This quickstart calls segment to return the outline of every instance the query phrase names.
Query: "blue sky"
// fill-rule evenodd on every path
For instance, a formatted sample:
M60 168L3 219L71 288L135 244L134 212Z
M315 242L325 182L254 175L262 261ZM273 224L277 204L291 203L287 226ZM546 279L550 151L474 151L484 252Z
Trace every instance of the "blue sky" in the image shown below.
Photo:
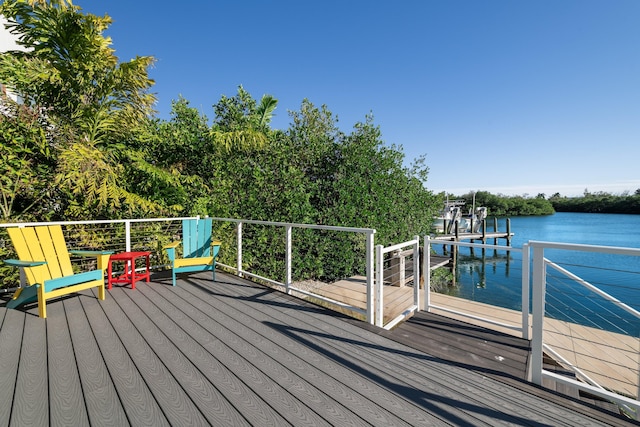
M181 96L212 119L212 106L222 95L233 96L241 84L257 99L271 93L279 101L272 127L286 129L289 123L288 111L297 111L305 97L318 106L325 104L338 118L341 129L346 132L371 112L386 144L402 145L408 162L425 153L430 170L427 188L457 194L477 190L506 194L544 194L581 195L583 191L632 192L640 188L640 25L640 0L418 0L396 1L360 0L206 1L162 2L146 0L76 0L85 12L110 15L114 22L108 31L119 59L126 61L137 55L152 55L158 60L150 74L155 79L159 116L168 119L171 101Z

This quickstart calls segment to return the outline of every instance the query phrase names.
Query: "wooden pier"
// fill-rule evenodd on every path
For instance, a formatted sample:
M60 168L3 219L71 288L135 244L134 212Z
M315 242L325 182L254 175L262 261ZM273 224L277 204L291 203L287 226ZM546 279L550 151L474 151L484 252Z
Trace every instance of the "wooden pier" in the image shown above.
M507 218L506 231L502 232L498 230L497 218L493 218L493 232L487 232L487 222L483 221L482 227L480 232L460 232L457 226L453 227L455 231L454 233L444 234L438 234L431 238L434 240L451 241L460 241L469 240L473 242L478 239L484 243L493 239L494 244L498 244L498 239L505 239L508 247L511 243L511 239L514 234L511 230L510 218Z
M549 318L545 318L544 331L547 343L553 348L561 352L571 364L580 365L585 373L604 387L632 396L639 387L640 375L636 361L639 339L589 327ZM432 308L426 316L437 315L467 324L519 338L521 333L497 324L503 324L519 325L522 312L432 292L431 301L435 306L448 308L454 312ZM362 309L366 309L366 278L359 276L350 278L315 288L318 294L347 303ZM413 304L413 288L408 286L400 287L384 285L384 323L390 322ZM543 384L545 387L576 398L583 398L576 389L545 379ZM560 365L547 358L545 369L549 370L560 369ZM356 312L336 307L335 310L355 318L359 318ZM489 323L457 313L466 313L473 316L489 319L496 324ZM424 290L420 290L421 300L425 300ZM401 325L394 329L404 330L406 326ZM606 404L609 411L615 405ZM562 372L569 376L569 371L563 369ZM605 405L598 399L598 406ZM438 353L438 357L452 357L443 355ZM401 337L403 332L395 332ZM452 344L448 342L446 349ZM555 363L556 369L550 364Z
M37 307L13 310L0 307L0 425L167 425L395 425L467 425L482 426L511 425L622 425L626 419L524 382L486 374L503 371L507 360L497 361L494 354L514 354L507 344L486 355L483 365L457 364L403 344L379 333L367 330L368 325L243 279L220 272L216 283L203 273L191 275L172 287L170 276L153 277L151 283L139 282L134 290L115 286L101 302L91 290L50 302L47 319L37 318ZM460 340L472 341L470 329L457 329ZM476 344L485 348L490 335L479 332ZM402 338L415 345L423 335L408 335ZM445 328L442 322L423 329ZM445 342L454 342L455 330ZM522 361L518 373L526 372Z

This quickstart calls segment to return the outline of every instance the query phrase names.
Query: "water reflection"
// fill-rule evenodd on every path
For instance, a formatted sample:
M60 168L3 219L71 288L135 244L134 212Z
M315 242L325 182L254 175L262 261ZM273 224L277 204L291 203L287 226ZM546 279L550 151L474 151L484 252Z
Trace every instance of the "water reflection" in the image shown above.
M522 251L461 247L456 250L449 245L433 245L433 249L439 254L451 257L454 262L448 286L442 286L436 292L518 311L522 310ZM546 275L546 315L553 318L635 336L640 333L640 321L614 304L607 301L576 282L548 267ZM549 251L549 259L591 284L638 310L638 259L619 256L615 264L610 257L591 253L559 251Z

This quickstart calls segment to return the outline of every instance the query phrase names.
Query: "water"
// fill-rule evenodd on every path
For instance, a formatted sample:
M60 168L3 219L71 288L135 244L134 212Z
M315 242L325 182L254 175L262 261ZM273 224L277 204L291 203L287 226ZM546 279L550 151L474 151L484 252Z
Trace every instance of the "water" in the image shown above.
M511 230L515 233L511 243L513 248L522 248L523 244L530 241L541 241L623 247L640 248L640 215L557 213L550 216L511 218ZM457 268L455 275L456 285L445 290L449 294L476 301L521 311L521 296L522 258L520 252L488 249L483 253L478 249L460 248ZM547 269L547 285L546 314L555 318L637 336L640 334L640 321L552 269ZM546 250L544 256L640 312L640 258L607 254L576 251ZM501 232L506 230L506 219L500 219L498 228ZM443 245L433 245L437 252L443 252ZM500 239L497 244L502 245L506 243L504 239Z

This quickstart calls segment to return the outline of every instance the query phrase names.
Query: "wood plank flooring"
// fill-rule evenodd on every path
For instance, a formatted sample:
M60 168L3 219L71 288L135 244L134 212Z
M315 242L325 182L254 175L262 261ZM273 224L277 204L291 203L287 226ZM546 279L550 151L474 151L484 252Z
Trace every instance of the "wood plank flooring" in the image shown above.
M184 276L174 288L168 276L156 276L151 283L138 282L134 291L127 287L114 287L103 302L96 299L92 291L49 302L47 320L39 319L35 306L22 311L0 308L0 425L156 425L253 425L257 426L310 425L374 425L573 426L622 425L624 419L591 412L583 403L562 400L557 395L540 388L525 389L514 380L523 368L515 362L523 348L506 349L500 354L510 361L501 365L512 382L502 380L494 368L477 363L473 354L492 354L491 346L483 342L498 342L504 338L478 335L479 331L462 329L458 341L433 343L424 348L432 353L457 347L462 359L455 363L413 347L426 337L419 327L446 330L450 327L434 318L421 326L415 317L415 330L396 328L407 337L392 336L334 312L224 273L218 273L215 284L208 274Z

